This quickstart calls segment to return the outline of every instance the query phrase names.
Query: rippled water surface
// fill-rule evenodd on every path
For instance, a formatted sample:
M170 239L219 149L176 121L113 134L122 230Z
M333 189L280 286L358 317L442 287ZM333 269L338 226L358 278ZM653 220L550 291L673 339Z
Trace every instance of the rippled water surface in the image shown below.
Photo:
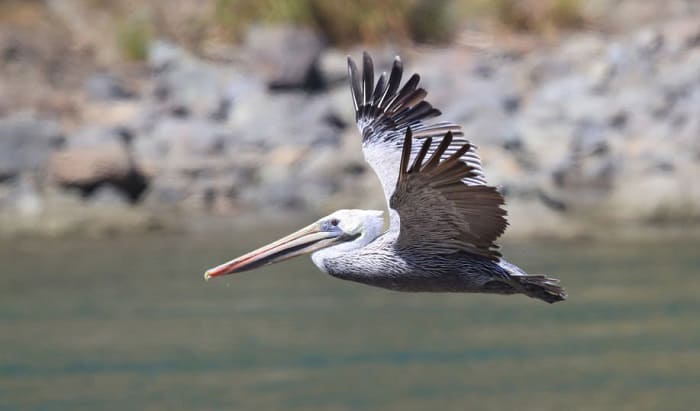
M604 409L627 410L685 410L697 408L700 398L700 250L698 243L624 245L604 244L507 244L503 249L509 259L532 273L550 273L560 278L571 296L568 302L550 305L521 296L399 294L330 278L316 270L308 258L204 283L203 269L286 232L282 227L259 234L239 233L228 236L177 235L101 240L27 240L0 243L0 409L45 410L409 410Z

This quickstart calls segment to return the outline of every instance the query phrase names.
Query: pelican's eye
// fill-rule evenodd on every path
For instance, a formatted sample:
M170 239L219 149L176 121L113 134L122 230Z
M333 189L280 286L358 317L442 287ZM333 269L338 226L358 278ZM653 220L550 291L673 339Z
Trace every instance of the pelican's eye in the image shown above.
M340 222L340 220L336 218L334 218L330 220L330 224L333 226L338 226L338 225Z

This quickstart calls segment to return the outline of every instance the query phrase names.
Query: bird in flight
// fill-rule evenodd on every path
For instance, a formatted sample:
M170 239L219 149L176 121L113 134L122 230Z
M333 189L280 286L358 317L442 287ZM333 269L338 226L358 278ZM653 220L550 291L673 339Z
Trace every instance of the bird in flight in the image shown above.
M460 292L510 294L522 294L551 303L564 300L568 296L557 280L541 275L531 275L502 258L495 240L502 235L507 225L503 195L494 187L487 185L475 147L466 140L461 126L450 122L428 122L442 113L425 100L427 92L419 86L420 75L414 74L402 85L403 64L397 56L389 74L382 73L375 82L373 62L369 54L363 53L362 75L355 62L348 56L350 88L357 126L361 134L364 157L379 178L388 204L389 226L384 230L383 211L349 209L339 210L277 241L206 271L206 279L253 269L310 253L313 262L322 271L338 278L397 291L416 292Z

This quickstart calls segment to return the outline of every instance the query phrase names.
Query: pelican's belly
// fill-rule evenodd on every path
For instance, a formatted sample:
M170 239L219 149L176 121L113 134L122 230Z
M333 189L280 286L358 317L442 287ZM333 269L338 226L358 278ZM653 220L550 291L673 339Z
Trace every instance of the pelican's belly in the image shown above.
M335 277L364 284L398 291L417 292L482 292L486 283L503 279L503 269L495 262L466 253L457 253L450 255L423 255L407 251L400 252L393 248L369 247L362 250L326 260L324 264L326 272Z

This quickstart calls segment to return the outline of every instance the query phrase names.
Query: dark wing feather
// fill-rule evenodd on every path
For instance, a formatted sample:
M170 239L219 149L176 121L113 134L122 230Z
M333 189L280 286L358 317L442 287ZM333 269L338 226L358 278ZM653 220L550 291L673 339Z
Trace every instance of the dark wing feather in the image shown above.
M411 166L409 160L414 151L412 146L413 138L410 127L405 134L396 187L390 200L390 207L397 212L400 218L400 229L397 243L397 247L418 247L425 252L440 253L451 253L461 250L493 259L499 259L498 247L494 242L505 230L507 223L505 210L501 207L504 203L502 195L493 187L482 185L472 186L463 183L463 179L474 177L475 168L461 161L462 156L471 149L469 143L463 144L445 159L446 150L453 142L452 132L448 132L440 141L430 157L424 161L425 156L433 143L430 138L424 140Z
M388 201L395 187L404 136L408 127L412 129L414 139L431 139L431 146L426 149L426 155L434 154L443 136L450 131L453 137L451 144L442 152L443 158L447 158L467 143L460 125L448 122L426 123L426 121L441 115L440 111L425 100L428 92L419 86L420 76L414 73L402 87L403 65L400 59L396 56L388 77L383 72L374 84L374 65L368 53L363 53L362 74L352 59L348 57L348 67L351 90L357 124L362 135L365 158L378 175ZM469 146L469 150L462 154L460 161L471 166L475 171L462 181L469 185L485 185L486 181L481 170L480 160L474 146ZM418 155L417 145L411 155Z

